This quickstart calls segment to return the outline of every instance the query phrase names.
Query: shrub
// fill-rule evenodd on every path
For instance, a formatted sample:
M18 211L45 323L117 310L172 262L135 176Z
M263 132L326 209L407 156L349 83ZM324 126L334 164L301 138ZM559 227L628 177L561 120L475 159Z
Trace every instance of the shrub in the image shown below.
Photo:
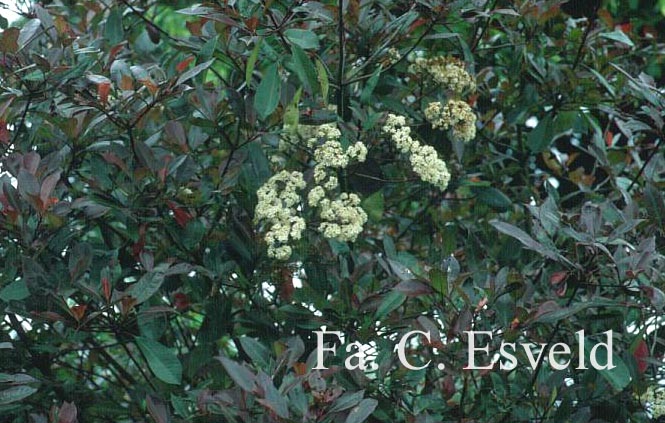
M3 151L0 202L0 302L4 311L1 336L0 415L12 422L346 422L645 422L662 412L655 402L663 351L662 332L665 206L665 162L661 149L664 116L661 2L601 3L515 1L231 1L204 3L116 0L41 2L1 33L0 147ZM547 359L530 366L526 351L518 351L515 369L468 370L469 330L492 332L488 350L495 354L502 342L533 343L546 354L558 341L574 345L581 329L592 343L613 330L612 370L554 368ZM317 329L342 332L344 340L326 336L337 348L317 370ZM420 370L408 370L393 350L400 339L413 329L432 333L411 338L404 353L412 365L435 364ZM377 364L366 369L347 369L360 349ZM574 364L591 353L572 351Z

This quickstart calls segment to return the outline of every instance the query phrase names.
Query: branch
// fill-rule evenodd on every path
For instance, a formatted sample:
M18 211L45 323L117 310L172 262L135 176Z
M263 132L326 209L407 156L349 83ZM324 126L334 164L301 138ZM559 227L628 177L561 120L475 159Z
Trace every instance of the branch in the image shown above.
M344 0L338 0L338 32L339 54L339 59L337 75L337 81L339 86L338 90L337 107L337 112L338 116L343 118L344 110L344 89L345 85L343 80L344 76L345 56L345 32L344 19L343 4Z
M646 167L655 156L658 152L661 144L662 138L659 138L656 143L654 148L643 164L635 177L631 182L627 190L628 193L637 182L644 172Z
M163 35L167 38L172 41L178 41L178 39L170 35L170 34L147 18L144 14L135 8L126 0L120 0L125 5L136 15L147 24L158 31L159 33Z
M489 27L491 19L491 16L485 19L485 22L477 38L475 39L473 44L471 48L470 47L471 52L475 52L475 51L483 37ZM495 8L496 4L496 0L494 0L491 5L489 9L490 12Z
M428 34L436 23L437 19L433 19L425 30L418 38L412 46L404 53L400 59L392 63L383 70L383 73L391 69L403 61L407 59L408 55L416 49L417 47ZM349 85L353 83L368 79L374 74L369 72L368 74L357 77L343 82L343 86Z

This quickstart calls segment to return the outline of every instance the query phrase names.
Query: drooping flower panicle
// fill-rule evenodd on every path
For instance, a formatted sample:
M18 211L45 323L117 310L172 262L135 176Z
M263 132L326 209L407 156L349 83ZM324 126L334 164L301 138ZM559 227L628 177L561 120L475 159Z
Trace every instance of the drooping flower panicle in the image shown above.
M457 139L464 142L468 142L474 139L476 135L476 116L471 107L464 101L450 99L444 106L439 102L431 102L424 111L425 119L431 123L433 128L440 128L446 130L451 129L452 136Z
M314 159L317 163L314 168L314 181L316 185L308 192L308 205L318 210L319 217L323 222L318 226L318 230L324 237L341 241L354 241L361 232L367 220L367 216L360 206L360 198L354 193L341 193L335 196L335 191L339 185L336 173L337 169L345 169L352 161L365 162L367 154L367 147L361 142L356 142L345 150L340 143L341 134L336 127L327 127L318 134L323 141L314 151Z
M308 191L306 204L316 211L321 221L317 229L324 237L344 241L354 241L362 231L368 216L360 206L360 198L354 193L336 193L339 184L336 171L346 168L352 162L362 162L366 160L367 148L361 141L344 148L340 141L341 133L335 124L325 124L315 128L309 128L305 139L308 147L314 149L312 157L315 162L313 177L314 186ZM288 260L292 254L292 242L301 239L302 233L306 228L306 221L300 216L302 199L299 192L307 186L302 173L283 170L270 178L257 192L258 202L255 211L255 221L267 228L264 237L268 247L268 256L280 260Z
M362 231L363 227L367 220L367 215L364 210L360 207L361 200L356 194L350 193L341 193L336 199L332 200L325 198L320 202L320 217L323 221L318 228L319 232L326 238L336 239L340 241L355 241L357 237Z
M409 160L413 170L424 181L432 184L442 190L446 189L450 180L450 174L444 161L439 158L435 149L430 146L422 146L418 141L413 139L410 134L412 130L406 124L406 117L389 114L385 124L382 129L384 133L390 137L400 152L409 156Z
M464 63L458 59L451 57L447 57L437 56L439 57L427 58L419 57L415 59L409 70L413 73L426 75L433 82L458 95L467 90L474 91L476 87L474 79L464 68Z
M268 228L265 234L265 239L268 246L268 256L281 260L287 260L292 255L292 248L288 243L293 240L299 240L306 226L304 219L298 214L298 206L301 201L299 191L305 188L305 182L302 173L296 172L281 171L270 178L257 192L258 201L255 211L255 222L260 223L265 223Z

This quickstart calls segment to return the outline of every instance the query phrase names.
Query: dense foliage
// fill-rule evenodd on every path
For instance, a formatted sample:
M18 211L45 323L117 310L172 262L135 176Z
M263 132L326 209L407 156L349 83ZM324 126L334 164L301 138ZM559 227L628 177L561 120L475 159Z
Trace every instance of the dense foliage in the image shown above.
M665 347L661 326L665 296L665 159L661 148L665 118L663 1L562 1L228 0L193 5L184 1L134 0L59 0L31 5L29 13L0 33L0 257L0 420L20 423L127 422L647 422L665 412L655 389ZM469 370L467 330L492 331L491 352L503 341L542 344L545 352L557 341L576 345L576 332L584 329L589 344L613 330L612 370L554 370L547 359L532 368L523 350L514 369ZM365 371L345 369L346 344L325 359L328 370L316 370L316 329L343 331L346 343L357 341L378 365ZM406 354L412 364L443 363L415 371L404 367L393 350L399 338L411 330L431 331L432 339L414 338Z

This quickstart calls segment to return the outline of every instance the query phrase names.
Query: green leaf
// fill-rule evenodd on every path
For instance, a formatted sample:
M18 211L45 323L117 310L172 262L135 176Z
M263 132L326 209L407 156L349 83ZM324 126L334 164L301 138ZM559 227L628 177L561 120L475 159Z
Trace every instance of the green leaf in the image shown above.
M505 211L509 209L513 202L504 193L497 189L492 187L471 187L471 191L476 195L478 201L491 207L499 211Z
M273 411L278 416L285 419L289 418L288 404L285 398L275 387L271 378L264 373L260 371L258 378L259 387L264 391L264 399L259 399L258 402Z
M174 351L156 341L142 337L135 337L136 344L144 355L148 365L157 378L166 383L177 385L181 383L182 373L182 366L177 356Z
M226 357L221 356L217 358L222 364L229 376L239 387L248 392L252 392L256 383L256 377L250 370L243 366Z
M176 82L176 85L179 85L193 78L203 71L211 66L215 59L211 59L192 68L185 72L180 76Z
M363 399L357 406L353 408L347 417L345 423L361 423L365 421L372 413L376 408L378 404L378 401L374 399Z
M321 89L321 93L323 98L324 104L328 104L329 85L329 81L327 71L325 66L321 60L317 58L316 63L317 76Z
M92 262L93 256L93 251L91 245L85 242L80 242L74 246L69 254L68 263L68 269L72 280L76 279L84 272L88 270Z
M367 82L360 96L360 102L363 104L369 104L372 94L378 83L381 73L383 67L379 66L372 75Z
M37 391L37 389L33 387L23 385L19 385L0 391L0 405L4 405L15 402L19 401L31 395Z
M122 14L119 8L112 8L106 21L105 29L104 33L106 38L111 45L115 45L119 43L125 39L123 26L122 25Z
M295 45L292 48L292 59L294 68L300 80L303 84L306 90L310 93L318 91L317 73L310 59L303 49Z
M544 151L550 144L552 140L553 129L554 130L552 117L549 114L541 120L535 128L531 130L527 136L527 145L532 152L537 153Z
M384 209L384 197L383 192L384 191L380 190L367 197L362 201L361 206L368 215L370 219L376 222L380 221L383 215Z
M0 292L0 299L6 302L12 301L19 301L29 297L30 293L28 289L27 285L24 279L20 279L11 283L3 288Z
M24 23L20 31L17 42L21 50L35 37L40 28L42 24L39 19L31 19Z
M303 29L297 29L293 28L291 29L287 29L284 33L285 37L294 45L299 47L303 49L319 49L319 41L317 35L313 32L309 30Z
M157 266L151 271L143 275L138 282L128 288L125 292L135 298L139 304L147 300L159 290L164 281L165 275L165 271L169 268L169 263L162 263Z
M198 53L198 58L205 60L210 60L213 56L216 50L219 39L219 35L209 39L201 48Z
M15 374L0 373L0 383L23 384L38 382L38 380L31 376L23 373Z
M198 245L201 241L206 232L206 227L201 221L197 219L193 219L186 224L184 235L182 238L183 245L188 249L192 249Z
M555 261L561 261L567 264L571 263L557 252L545 247L544 245L534 239L521 229L513 225L495 220L489 222L493 226L499 231L518 240L527 248Z
M299 87L290 103L289 103L285 109L283 116L284 129L288 130L292 135L297 133L300 117L298 104L299 105L302 94L302 87Z
M259 54L263 38L259 38L247 61L245 72L245 76L246 84L249 88L251 85L252 77L255 67L256 62Z
M279 76L277 63L272 63L266 70L256 92L254 99L254 108L262 119L267 118L276 108L278 104L281 92L281 82Z
M631 47L635 46L633 42L623 31L619 30L614 31L600 34L600 37L607 39L625 44Z
M251 337L244 336L240 338L240 343L242 348L245 352L251 359L255 363L262 368L266 368L269 366L270 352L263 344Z
M381 303L377 309L374 317L378 320L384 317L402 305L406 298L406 295L398 291L389 291L384 297Z
M351 408L359 404L362 399L363 399L365 391L361 390L356 392L350 392L346 393L338 398L332 405L328 411L330 413L343 411Z
M447 273L439 269L430 269L429 275L432 286L435 291L443 295L448 295L449 293L448 280Z
M628 367L622 359L618 355L613 352L609 352L612 354L612 363L615 367L611 369L600 370L598 371L607 382L613 387L615 391L622 391L631 381L631 375ZM607 350L601 346L596 351L596 360L601 366L607 363ZM589 356L587 356L587 361L589 360Z

